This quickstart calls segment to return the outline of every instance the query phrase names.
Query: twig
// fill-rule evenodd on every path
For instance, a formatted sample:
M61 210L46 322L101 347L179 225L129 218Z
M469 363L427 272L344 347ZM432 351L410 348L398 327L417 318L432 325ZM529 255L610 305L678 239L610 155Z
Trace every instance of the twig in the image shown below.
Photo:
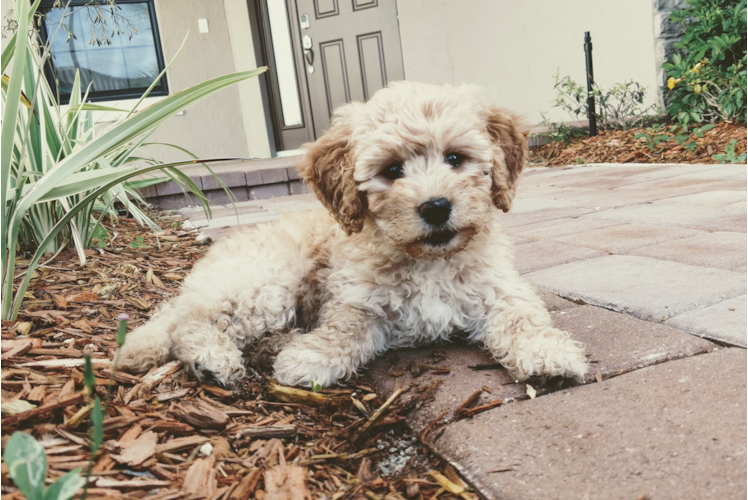
M240 430L236 435L236 439L237 439L243 436L249 436L253 438L284 438L293 437L296 433L296 427L293 425L282 425L280 426L270 426L250 427Z
M380 417L383 415L386 410L405 390L404 388L400 388L395 390L391 396L376 410L365 424L361 428L357 436L354 440L354 442L359 440L369 429L376 421Z
M466 417L471 417L476 414L483 412L503 404L503 400L498 399L494 401L485 405L479 406L465 410L463 415Z
M456 418L458 419L462 418L464 412L468 409L473 406L480 396L482 391L483 390L476 390L461 404L457 408L454 413Z
M440 413L422 432L420 436L420 441L421 439L422 444L427 445L426 437L433 429L437 424L447 413L446 409Z
M299 462L299 465L306 466L321 463L327 460L340 460L344 461L349 460L356 460L379 452L380 450L376 448L368 448L355 453L343 454L329 453L331 454L316 455L312 456L307 460Z
M512 468L504 468L502 469L498 469L487 472L490 473L498 473L515 471L518 469Z

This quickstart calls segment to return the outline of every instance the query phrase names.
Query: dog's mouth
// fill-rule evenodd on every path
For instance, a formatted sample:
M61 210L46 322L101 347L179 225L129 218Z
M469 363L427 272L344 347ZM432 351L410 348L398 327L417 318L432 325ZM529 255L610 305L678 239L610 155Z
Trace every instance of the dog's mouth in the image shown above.
M427 244L435 247L439 247L444 246L448 244L453 240L457 233L456 231L447 228L431 232L428 236L421 239L420 241Z

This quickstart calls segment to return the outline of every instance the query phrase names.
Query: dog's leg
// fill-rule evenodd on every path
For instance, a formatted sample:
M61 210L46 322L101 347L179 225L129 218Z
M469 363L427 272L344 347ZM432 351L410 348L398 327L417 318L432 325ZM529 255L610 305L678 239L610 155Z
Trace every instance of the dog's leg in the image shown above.
M517 276L517 281L505 289L503 299L499 301L489 310L485 330L472 336L471 339L482 342L495 358L505 366L516 380L523 380L533 376L548 378L558 376L571 378L581 382L588 370L583 344L573 340L569 333L552 327L551 318L542 301L535 293L531 286ZM512 291L507 295L507 289Z
M234 295L232 300L208 297L204 294L194 291L187 291L168 303L147 323L129 334L120 354L121 365L135 371L144 371L171 358L180 360L191 370L200 381L214 380L223 385L231 385L245 375L242 351L246 345L268 333L288 329L295 321L295 304L294 287L286 288L268 284L254 288L250 287Z
M385 334L378 326L376 320L364 312L344 305L322 311L319 327L307 334L298 335L279 353L274 364L274 376L281 384L310 386L312 380L326 387L350 378L362 366L385 349Z
M302 289L301 280L294 273L267 266L265 280L233 280L234 287L226 285L219 292L215 276L231 276L231 271L208 266L199 269L191 276L182 293L164 305L148 323L129 333L120 354L121 365L134 371L142 372L171 358L181 360L200 381L214 380L224 385L232 385L245 374L242 352L247 345L269 333L290 330L296 320L297 295Z
M242 354L228 328L220 328L221 323L218 316L221 312L220 303L209 303L202 294L187 292L167 303L144 325L129 333L120 353L120 364L133 371L142 372L155 365L162 364L170 358L180 360L203 382L213 381L223 385L231 385L245 374Z
M298 320L315 321L320 292L318 283L324 283L323 275L326 270L326 239L334 229L328 217L320 218L320 213L309 212L277 224L260 227L250 231L238 231L217 243L195 267L185 280L179 295L171 300L145 325L130 333L121 353L124 366L141 372L170 358L184 362L201 381L211 376L223 384L230 385L245 373L242 360L242 351L263 337L272 336L271 346L276 350L283 336L273 334L288 332L298 326ZM303 318L297 318L297 307L301 309Z
M120 349L118 361L120 366L135 372L145 372L153 366L164 363L169 359L172 342L171 335L176 318L172 302L166 302L145 325L139 327L132 331L127 333L124 346Z

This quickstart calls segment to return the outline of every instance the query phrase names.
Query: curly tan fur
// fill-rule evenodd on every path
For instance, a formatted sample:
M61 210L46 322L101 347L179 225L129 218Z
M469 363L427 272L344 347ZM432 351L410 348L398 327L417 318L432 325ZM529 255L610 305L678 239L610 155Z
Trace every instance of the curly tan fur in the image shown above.
M354 178L354 167L351 144L352 125L350 119L349 106L340 111L333 119L331 129L317 142L307 145L307 152L297 166L304 181L308 184L348 235L362 230L365 198L358 190Z
M455 332L466 332L470 340L485 347L518 381L531 376L583 378L588 368L583 346L555 327L541 300L513 267L513 247L500 225L502 212L509 209L525 159L527 127L512 113L483 105L473 87L443 87L398 81L377 92L366 104L352 103L337 110L331 130L309 147L299 169L326 209L289 214L277 222L250 229L242 228L215 244L186 279L179 296L163 306L148 323L129 334L120 356L126 366L141 372L172 357L184 361L201 381L211 376L221 384L232 385L245 374L245 359L261 359L263 354L278 352L273 362L274 377L282 383L308 385L314 380L326 386L348 379L373 358L388 349L413 346L447 339ZM431 199L446 199L450 207L447 219L437 224L426 220L418 207ZM402 175L393 179L384 174L391 165L400 165ZM456 152L462 160L457 166L446 161Z
M487 129L489 134L503 154L504 166L500 160L502 154L497 154L493 172L492 196L494 204L505 212L510 210L516 187L516 182L525 165L528 148L528 136L531 128L521 117L509 111L498 108L490 107L487 119Z

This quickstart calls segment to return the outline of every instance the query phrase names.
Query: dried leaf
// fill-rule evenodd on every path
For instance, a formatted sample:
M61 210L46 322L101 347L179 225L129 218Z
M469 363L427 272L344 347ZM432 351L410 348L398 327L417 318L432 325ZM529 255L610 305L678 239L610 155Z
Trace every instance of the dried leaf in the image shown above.
M94 293L85 291L65 296L64 299L67 303L81 303L95 301L99 301L99 296Z
M244 500L250 498L250 495L253 493L260 478L261 474L260 469L251 469L236 486L228 496L228 500Z
M209 498L217 490L217 484L215 476L216 472L214 468L215 462L215 457L211 456L205 459L198 459L190 466L185 475L182 490L184 493Z
M202 400L191 402L184 402L176 405L172 411L175 415L189 423L200 428L221 429L227 425L230 420L228 415Z
M151 305L146 302L136 297L127 297L126 300L135 307L140 310L146 311L150 309Z
M18 334L23 335L27 335L30 333L32 326L33 328L33 323L29 322L21 322L17 324L15 331Z
M306 471L302 467L291 465L280 464L264 472L265 486L265 500L305 500L312 499L305 485Z
M61 295L53 295L53 299L55 303L56 306L60 309L66 309L68 306L66 299Z
M530 384L526 384L526 392L530 399L534 399L536 396L537 392Z
M37 406L27 401L18 399L20 400L4 402L0 405L0 410L3 415L13 415L21 413L37 408Z
M154 455L158 439L158 433L150 431L144 433L134 440L122 443L122 451L119 457L114 456L115 459L122 463L132 466L136 466L141 464L150 457Z

